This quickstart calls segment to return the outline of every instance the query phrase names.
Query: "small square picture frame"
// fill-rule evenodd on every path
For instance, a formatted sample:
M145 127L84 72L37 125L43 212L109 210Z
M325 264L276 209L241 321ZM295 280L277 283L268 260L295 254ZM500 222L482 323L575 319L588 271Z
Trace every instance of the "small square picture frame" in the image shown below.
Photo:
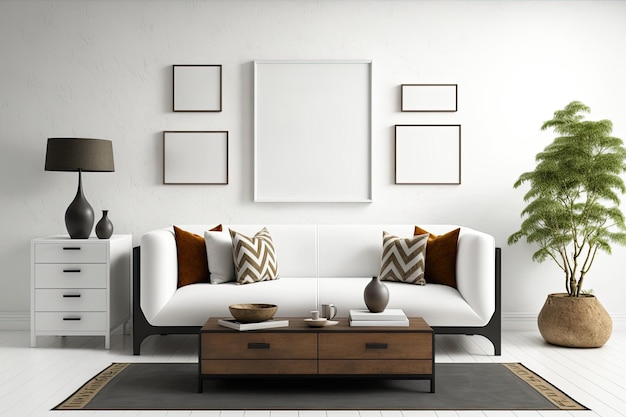
M456 112L458 109L458 84L401 84L401 112Z
M173 112L222 112L222 65L173 65Z
M163 184L228 184L228 131L163 131Z
M457 185L461 184L461 125L395 125L395 184L446 184Z

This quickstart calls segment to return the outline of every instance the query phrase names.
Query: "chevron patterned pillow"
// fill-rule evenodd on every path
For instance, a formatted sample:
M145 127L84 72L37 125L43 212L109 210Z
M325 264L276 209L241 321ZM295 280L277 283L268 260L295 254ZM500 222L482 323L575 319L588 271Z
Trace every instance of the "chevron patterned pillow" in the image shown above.
M237 283L242 284L278 279L277 262L274 244L268 230L264 227L251 238L229 228L233 246L233 258Z
M379 276L381 280L404 282L414 284L423 285L427 284L424 278L426 248L428 240L428 234L419 235L409 238L401 238L393 235L383 230L383 247L381 265Z

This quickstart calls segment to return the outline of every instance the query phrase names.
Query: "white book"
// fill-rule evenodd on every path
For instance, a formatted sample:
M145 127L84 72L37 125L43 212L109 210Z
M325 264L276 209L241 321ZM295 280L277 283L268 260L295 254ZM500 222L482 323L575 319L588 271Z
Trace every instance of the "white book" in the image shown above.
M350 326L356 327L379 326L402 327L409 327L409 321L407 317L403 320L350 320Z
M387 309L382 312L378 313L373 313L368 310L356 310L352 309L354 310L350 310L350 319L354 321L373 321L378 320L385 321L406 320L407 318L403 310L399 309Z
M285 327L289 325L289 320L276 320L272 319L260 322L248 323L240 322L234 319L218 319L218 324L225 327L240 331L256 330L261 329L274 328L281 327Z

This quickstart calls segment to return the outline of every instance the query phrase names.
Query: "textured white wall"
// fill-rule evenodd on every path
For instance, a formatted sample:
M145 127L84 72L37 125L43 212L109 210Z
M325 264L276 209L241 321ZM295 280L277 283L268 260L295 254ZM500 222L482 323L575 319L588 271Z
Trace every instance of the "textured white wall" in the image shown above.
M459 223L493 234L503 250L503 309L507 318L537 313L548 292L562 291L560 272L553 265L531 263L532 248L523 244L507 248L506 237L518 228L524 190L511 189L520 172L534 168L534 156L553 136L539 131L541 124L571 100L581 100L592 108L592 117L613 119L615 136L626 138L624 56L626 1L490 1L230 0L22 1L0 0L0 197L2 238L0 244L0 320L21 319L25 325L29 304L29 240L34 237L64 232L63 213L76 191L76 174L43 171L46 138L60 136L108 138L114 141L116 173L83 175L86 195L98 213L107 208L118 233L132 233L136 244L144 231L174 223L374 223L378 222ZM252 61L256 59L373 59L373 204L273 204L252 202ZM462 123L462 186L393 185L393 124ZM162 186L162 134L163 130L228 130L230 134L230 185ZM219 113L172 113L172 64L223 64L223 111ZM399 113L399 96L401 83L459 83L459 111L455 113ZM617 248L613 257L601 256L587 280L613 317L626 317L624 268L625 248ZM433 155L415 155L416 163Z

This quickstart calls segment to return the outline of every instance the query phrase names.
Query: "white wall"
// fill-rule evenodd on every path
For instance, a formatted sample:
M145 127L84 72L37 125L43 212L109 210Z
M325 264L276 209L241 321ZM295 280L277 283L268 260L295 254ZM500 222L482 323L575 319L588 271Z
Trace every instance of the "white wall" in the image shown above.
M20 323L27 327L29 304L29 239L64 232L63 213L76 191L76 174L43 171L46 138L62 136L109 138L114 142L116 173L84 175L85 194L97 212L108 208L117 233L132 233L136 244L144 231L174 223L373 223L377 222L458 223L492 233L503 250L503 311L507 319L534 317L548 292L562 291L561 273L551 264L531 263L532 248L523 244L507 247L506 238L518 228L524 190L512 190L512 184L521 172L534 168L534 156L553 136L539 131L541 124L573 99L591 106L593 118L613 119L615 136L626 138L626 80L623 70L626 65L626 1L484 1L234 0L20 1L0 0L0 197L2 238L0 242L0 327ZM374 64L373 95L373 204L273 204L252 202L252 61L256 59L372 59ZM393 185L393 124L443 123L462 124L462 186ZM163 130L228 130L230 134L230 184L226 186L162 186L162 134ZM223 111L219 113L172 113L172 64L223 64ZM459 83L459 111L455 113L399 113L399 95L401 83ZM616 248L612 257L601 256L587 280L613 317L626 318L624 267L626 248ZM416 161L433 155L416 155Z

